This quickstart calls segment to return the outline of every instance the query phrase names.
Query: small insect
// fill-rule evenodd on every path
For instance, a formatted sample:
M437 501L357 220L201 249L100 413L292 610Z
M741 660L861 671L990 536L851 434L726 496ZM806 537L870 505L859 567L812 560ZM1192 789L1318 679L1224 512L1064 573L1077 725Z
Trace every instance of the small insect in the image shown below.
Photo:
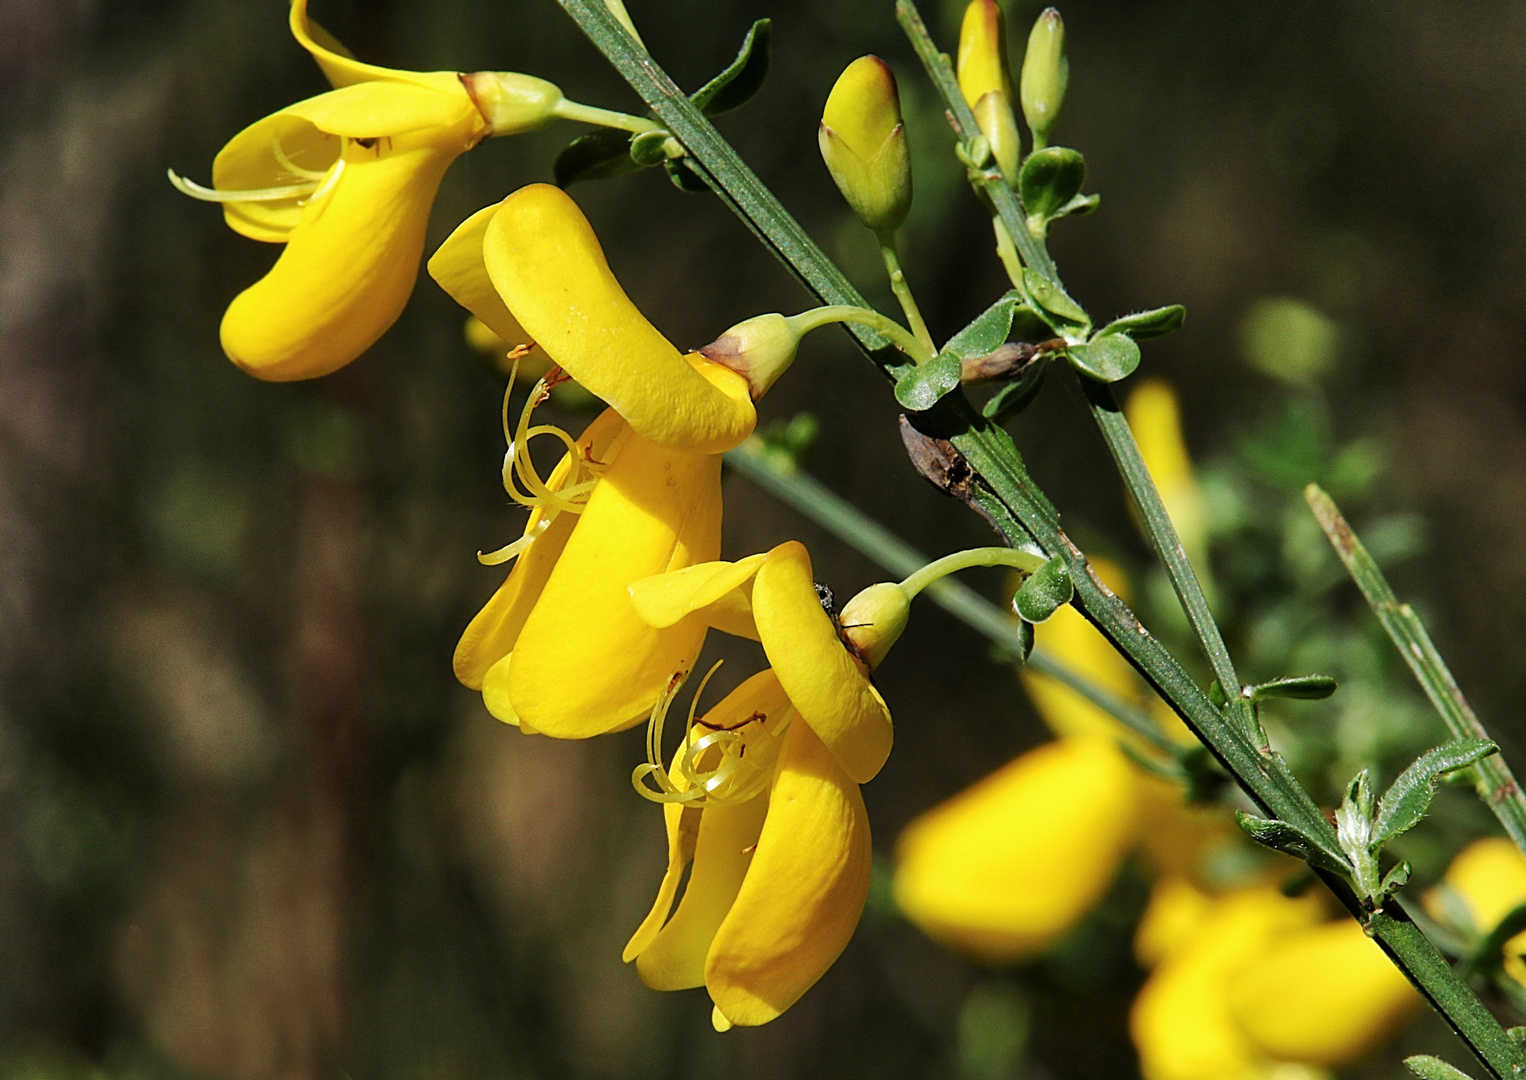
M831 589L827 586L816 582L814 586L819 601L823 609L836 625L837 620L837 611L834 597Z

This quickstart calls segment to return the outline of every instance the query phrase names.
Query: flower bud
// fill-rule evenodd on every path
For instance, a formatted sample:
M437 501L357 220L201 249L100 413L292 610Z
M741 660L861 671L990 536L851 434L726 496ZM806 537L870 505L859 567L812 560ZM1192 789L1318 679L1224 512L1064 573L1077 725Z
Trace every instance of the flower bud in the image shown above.
M824 108L818 139L822 156L837 186L860 220L878 235L894 231L904 220L910 208L912 189L909 155L894 76L886 63L873 55L859 58L849 65L836 82Z
M461 83L474 104L491 126L491 135L509 135L537 129L550 121L563 101L562 91L553 83L528 75L511 72L478 72L460 75Z
M961 90L1003 173L1015 181L1021 154L1020 138L1011 106L1012 90L1007 58L1004 18L997 0L972 0L966 10L961 28L957 67Z
M871 670L876 669L905 628L909 619L910 599L899 585L894 583L879 583L868 587L849 600L838 616L844 637Z
M1028 125L1034 137L1035 149L1047 145L1048 137L1062 107L1068 80L1068 60L1064 53L1064 25L1058 11L1052 7L1044 10L1035 23L1030 34L1020 80L1021 105Z
M776 313L757 316L735 325L712 343L698 350L701 355L735 371L748 381L751 400L758 400L794 360L801 335L789 318Z

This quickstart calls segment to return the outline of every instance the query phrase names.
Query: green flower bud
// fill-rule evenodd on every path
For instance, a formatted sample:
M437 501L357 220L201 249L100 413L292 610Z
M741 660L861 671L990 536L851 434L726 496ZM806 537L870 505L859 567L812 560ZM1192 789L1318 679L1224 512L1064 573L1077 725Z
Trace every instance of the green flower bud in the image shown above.
M1048 135L1060 113L1068 81L1068 60L1064 53L1064 25L1058 11L1052 7L1046 9L1035 22L1030 35L1020 80L1020 92L1022 108L1037 149L1047 145Z
M912 189L909 155L894 76L885 62L871 55L854 60L838 79L826 103L818 135L821 154L837 186L860 220L878 235L892 232L903 222L910 208Z
M511 72L478 72L459 76L461 81L473 103L492 127L492 136L514 134L537 129L550 121L563 101L562 91L555 84L532 76Z
M909 617L910 599L900 585L893 583L879 583L868 587L846 603L838 616L843 636L872 671L876 668L905 629Z
M794 360L801 335L790 318L775 313L756 316L732 327L712 343L698 350L705 357L737 372L747 379L752 400L758 400Z

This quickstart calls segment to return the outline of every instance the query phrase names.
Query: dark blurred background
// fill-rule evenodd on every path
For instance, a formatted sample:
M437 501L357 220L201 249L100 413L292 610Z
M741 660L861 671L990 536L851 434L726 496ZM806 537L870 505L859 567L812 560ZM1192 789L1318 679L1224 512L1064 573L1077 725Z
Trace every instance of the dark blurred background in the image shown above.
M205 182L218 147L248 122L326 87L286 30L284 0L0 0L0 1051L0 1077L130 1075L244 1077L950 1077L1130 1075L1128 926L1143 891L1128 875L1078 944L1018 974L983 972L937 949L876 896L848 953L801 1003L768 1028L714 1035L703 993L654 994L618 958L661 873L661 817L627 787L641 732L576 744L524 737L496 723L449 672L455 636L502 576L474 561L519 528L499 485L501 378L465 346L461 312L425 277L401 322L358 363L313 384L261 385L222 358L216 333L223 306L276 257L169 187L165 167ZM1364 440L1373 471L1353 518L1409 523L1395 584L1417 602L1484 720L1513 747L1526 680L1526 212L1526 7L1504 2L1069 0L1071 90L1055 140L1085 152L1100 213L1055 225L1052 245L1071 291L1100 318L1177 301L1190 311L1186 330L1147 348L1145 366L1179 388L1194 456L1210 462L1293 415L1304 442ZM885 1L630 0L647 43L683 86L695 88L729 60L754 17L774 18L774 67L760 96L719 125L807 228L887 311L874 245L841 205L814 147L819 107L844 64L871 50L896 67L915 150L917 203L905 235L907 273L940 340L1006 288L941 116ZM1011 673L978 636L931 607L920 612L878 681L898 720L897 753L865 794L884 855L906 820L1045 737ZM574 188L637 304L681 347L699 346L742 317L808 305L804 295L714 198L677 191L656 171ZM764 420L814 412L821 435L804 468L929 554L988 541L982 523L920 482L902 457L889 389L840 334L822 332L761 406ZM314 0L314 14L365 60L401 67L527 70L591 104L635 110L639 104L552 0ZM1056 377L1012 428L1031 466L1083 543L1145 567L1116 477L1071 380ZM573 127L485 144L455 164L436 203L431 248L464 216L525 182L544 180ZM728 558L798 536L840 596L882 576L871 564L733 475L726 482ZM970 1033L993 1008L1022 1052L985 1057ZM962 3L927 0L927 20L952 50ZM1019 43L1040 4L1008 3ZM1287 491L1315 477L1283 460ZM1349 587L1336 603L1361 619Z

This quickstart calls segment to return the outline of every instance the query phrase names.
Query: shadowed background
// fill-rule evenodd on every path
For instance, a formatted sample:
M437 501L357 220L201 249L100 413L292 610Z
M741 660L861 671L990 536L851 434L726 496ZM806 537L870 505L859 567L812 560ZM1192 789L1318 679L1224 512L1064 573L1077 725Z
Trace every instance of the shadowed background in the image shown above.
M1058 956L1017 974L983 972L942 952L896 916L880 891L842 961L791 1012L767 1028L713 1035L704 995L650 993L618 958L661 873L661 816L628 788L641 733L561 744L504 729L449 673L454 638L502 575L474 561L519 529L499 485L501 378L465 346L461 312L425 277L398 326L351 368L311 384L261 385L232 368L216 343L222 307L276 257L167 185L164 167L206 182L213 154L243 125L325 86L286 30L282 0L0 0L0 1075L571 1077L1128 1076L1127 1005L1141 977L1128 957L1128 921L1144 895L1136 874ZM1225 453L1301 380L1323 387L1314 408L1336 439L1377 438L1387 464L1366 505L1423 518L1426 554L1395 566L1485 721L1512 747L1526 663L1526 367L1521 362L1526 251L1526 15L1516 4L1072 2L1064 6L1073 79L1055 140L1085 152L1100 213L1055 225L1052 246L1070 289L1098 318L1179 301L1190 313L1184 332L1146 347L1145 366L1179 387L1195 456ZM774 67L759 97L718 124L804 225L886 311L875 247L843 207L814 149L818 110L841 67L872 50L896 68L915 155L917 201L905 235L907 272L936 338L947 338L1004 288L988 230L887 2L631 0L643 37L682 86L694 88L727 63L754 17L774 18ZM976 635L931 606L921 609L877 681L897 716L897 752L866 795L882 855L906 821L1043 737L1017 682ZM677 345L695 348L748 315L806 307L806 297L714 198L677 191L657 171L574 188L633 299ZM835 330L815 335L760 409L764 421L809 409L822 426L804 468L930 555L989 540L982 523L917 480L901 455L890 389ZM635 111L639 104L553 2L332 0L313 12L363 59L399 67L522 70L554 80L579 101ZM1145 566L1117 481L1071 380L1059 376L1013 425L1021 451L1082 542ZM549 180L556 151L578 129L561 125L473 150L448 174L434 213L430 249L463 217L525 182ZM839 597L881 577L875 567L734 476L727 478L726 557L801 538ZM1279 341L1299 327L1328 341L1325 370L1272 378ZM991 1009L1024 1052L982 1064L979 1026ZM962 4L928 2L928 22L951 49ZM1405 1039L1444 1047L1428 1020ZM1039 4L1007 9L1024 29Z

